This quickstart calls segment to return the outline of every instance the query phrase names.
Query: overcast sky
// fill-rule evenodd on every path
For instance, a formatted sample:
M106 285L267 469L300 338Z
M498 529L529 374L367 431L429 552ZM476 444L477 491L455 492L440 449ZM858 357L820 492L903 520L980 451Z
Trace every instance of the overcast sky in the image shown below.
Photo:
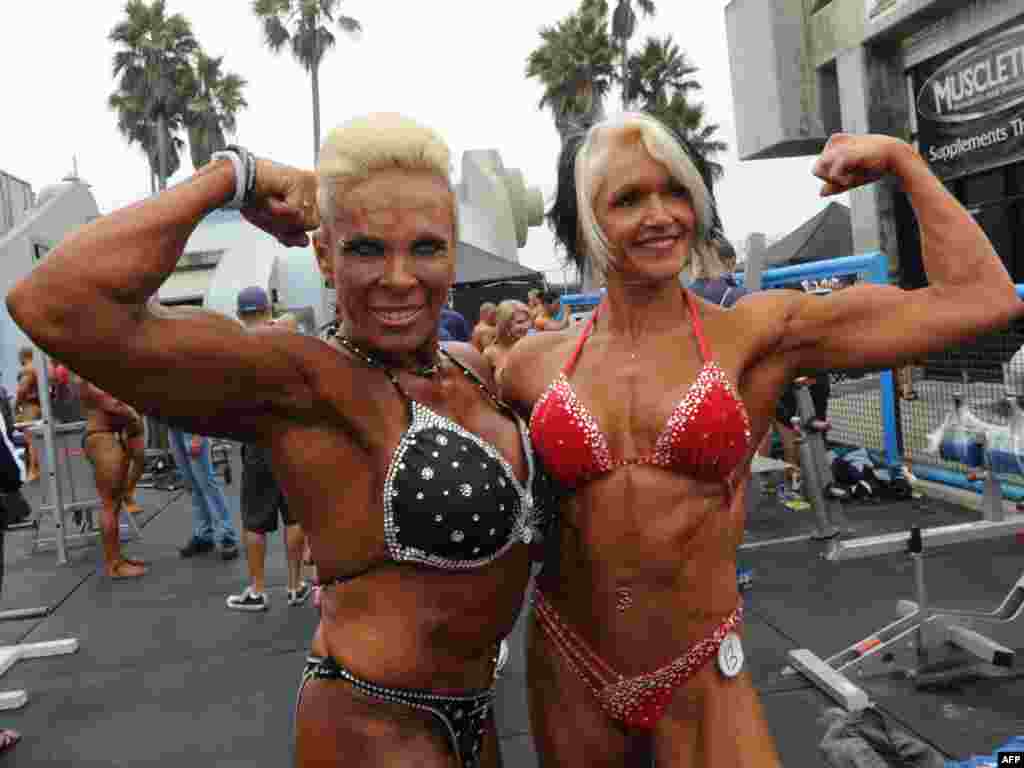
M506 166L521 168L529 185L539 185L547 197L553 191L558 140L549 113L539 111L540 85L524 76L526 56L539 44L538 29L563 17L577 6L579 0L437 0L427 3L408 0L344 0L343 11L361 21L365 31L356 42L339 33L337 47L327 55L321 71L321 131L352 116L382 110L403 112L440 131L450 144L457 171L463 150L498 148ZM116 131L116 116L105 105L112 90L110 29L123 17L123 0L91 0L79 3L4 3L0 71L4 72L3 117L0 121L0 168L28 181L36 192L67 174L76 155L80 176L90 184L102 212L108 212L150 194L147 162L138 147L129 147ZM724 16L726 0L660 1L656 18L641 24L634 46L648 34L671 34L698 67L709 119L721 125L720 135L731 147L721 159L727 171L716 192L728 236L739 243L753 230L777 236L792 230L824 206L809 171L814 158L738 162ZM236 140L262 156L310 168L312 161L311 91L308 76L289 54L274 55L266 48L249 0L168 0L168 11L186 15L201 46L211 55L223 55L225 68L246 77L248 108L239 115ZM520 254L523 264L547 271L560 265L547 229L534 228ZM183 167L172 183L193 172L185 154Z

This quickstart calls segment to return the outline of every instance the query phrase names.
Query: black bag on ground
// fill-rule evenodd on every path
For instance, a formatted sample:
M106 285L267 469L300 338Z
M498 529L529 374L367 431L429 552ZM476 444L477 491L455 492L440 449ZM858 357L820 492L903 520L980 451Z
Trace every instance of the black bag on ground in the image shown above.
M14 492L0 493L0 521L4 528L25 522L31 517L33 512L32 508L19 490Z

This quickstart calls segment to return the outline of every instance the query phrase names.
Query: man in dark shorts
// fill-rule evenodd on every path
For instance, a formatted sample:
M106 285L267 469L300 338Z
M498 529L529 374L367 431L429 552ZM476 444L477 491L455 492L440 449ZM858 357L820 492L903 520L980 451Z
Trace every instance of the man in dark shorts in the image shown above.
M227 597L227 606L232 609L246 611L263 611L267 609L265 570L267 534L277 530L279 518L283 524L288 568L288 605L302 605L311 595L311 586L301 579L302 556L304 548L304 532L290 514L286 498L281 491L273 473L270 452L260 447L246 444L242 448L241 514L250 583L241 593ZM249 330L274 324L269 299L264 289L254 286L239 292L237 303L238 318Z
M791 382L777 405L775 427L783 447L783 460L790 465L785 471L785 486L781 489L779 494L783 501L793 501L802 497L802 484L800 476L800 456L796 441L796 433L791 426L791 419L798 415L796 396L797 384ZM827 419L828 402L831 389L829 372L823 371L810 378L809 388L815 411L815 418L822 421ZM821 295L827 295L831 291L818 289L811 292Z
M792 466L785 471L786 485L782 495L788 498L798 496L802 486L800 479L800 459L796 441L796 434L791 425L791 419L798 415L796 396L797 384L791 384L785 391L776 408L776 428L783 446L783 460ZM826 421L828 401L830 394L830 380L828 372L823 372L811 378L809 388L815 411L815 417L819 420Z

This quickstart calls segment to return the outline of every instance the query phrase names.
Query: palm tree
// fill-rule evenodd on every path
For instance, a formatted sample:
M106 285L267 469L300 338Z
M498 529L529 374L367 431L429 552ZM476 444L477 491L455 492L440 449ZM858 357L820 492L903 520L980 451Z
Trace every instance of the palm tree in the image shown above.
M657 103L645 106L645 110L682 135L689 143L691 149L699 161L698 166L703 162L709 172L711 182L720 180L724 172L723 166L712 158L728 149L728 145L714 136L721 126L713 123L705 123L705 107L703 103L691 103L683 94L676 92L666 99L662 98Z
M160 190L164 189L170 172L170 154L174 146L173 133L180 128L191 75L190 58L198 48L189 23L182 14L166 15L165 0L128 0L124 10L127 18L116 25L109 35L109 40L119 46L113 61L113 77L119 78L118 89L107 102L116 109L125 108L124 127L119 119L119 127L127 137L141 142L149 130L153 130Z
M706 163L713 180L720 179L723 167L713 160L714 156L728 148L725 143L713 137L720 126L705 123L705 108L702 103L690 101L690 94L703 88L693 76L698 70L669 35L662 39L648 38L643 49L630 55L624 91L630 101L636 100L641 109L653 115L682 135L690 143L693 150Z
M362 31L361 23L354 18L339 14L337 10L341 0L252 0L252 11L263 23L265 42L274 53L279 53L285 44L289 43L293 55L311 76L313 107L314 135L314 164L318 156L320 141L319 68L324 55L335 45L336 40L330 29L330 24L335 23L345 32L353 36Z
M612 19L612 36L618 45L620 50L621 70L620 79L623 84L623 111L628 110L630 105L630 97L625 84L628 80L628 43L635 32L637 16L633 8L633 0L618 0ZM654 0L636 0L636 7L646 17L653 17L656 10Z
M559 135L563 142L569 135L604 117L604 99L615 79L615 63L616 49L608 31L608 0L582 0L580 8L553 26L542 27L540 31L542 44L528 55L526 73L528 77L537 78L545 88L538 107L551 109Z
M127 140L129 144L137 143L146 155L150 171L151 193L156 194L160 172L160 164L156 124L145 117L142 99L132 94L117 91L108 97L108 106L118 114L118 130ZM176 134L180 127L180 121L176 118L170 122L170 139L167 143L166 169L168 177L174 175L180 167L180 152L185 144Z
M234 73L221 72L223 57L211 57L199 50L195 57L194 79L190 85L184 120L187 128L192 165L197 170L208 162L213 152L222 149L226 146L225 134L233 134L237 128L236 118L239 111L248 106L242 92L248 81Z

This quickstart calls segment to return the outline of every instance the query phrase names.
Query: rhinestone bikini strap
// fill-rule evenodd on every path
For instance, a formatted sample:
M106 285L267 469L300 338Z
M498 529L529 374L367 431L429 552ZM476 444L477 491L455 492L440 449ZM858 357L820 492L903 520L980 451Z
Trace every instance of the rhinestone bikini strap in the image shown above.
M481 379L477 373L441 346L440 352L466 375L491 401L499 411L512 417L515 421L519 429L522 446L527 462L528 476L524 488L528 493L532 487L535 475L535 465L532 446L527 426L515 410L496 395L492 391Z
M483 381L475 371L445 349L441 346L440 350L441 354L451 362L466 375L499 410L504 413L514 413L513 409L496 395Z

